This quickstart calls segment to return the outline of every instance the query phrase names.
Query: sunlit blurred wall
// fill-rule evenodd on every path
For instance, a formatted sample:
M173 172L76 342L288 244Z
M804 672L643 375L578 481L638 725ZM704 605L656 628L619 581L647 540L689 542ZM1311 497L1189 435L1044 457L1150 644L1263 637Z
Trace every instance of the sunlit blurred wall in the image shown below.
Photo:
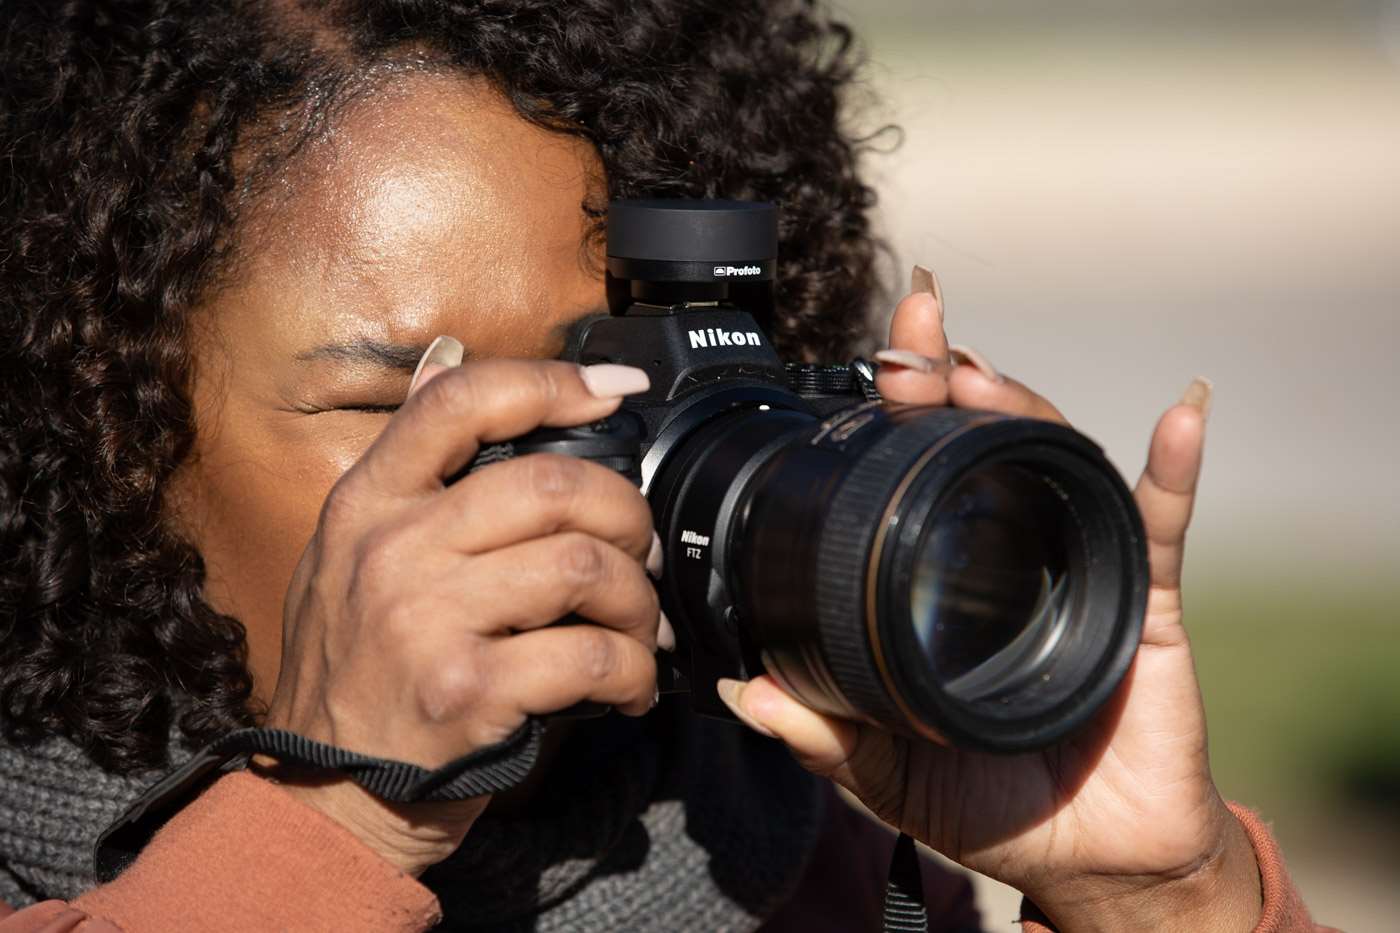
M1258 800L1282 774L1306 783L1268 754L1293 740L1314 772L1326 770L1328 750L1318 739L1364 714L1393 725L1400 713L1361 709L1337 684L1349 682L1344 652L1331 678L1281 680L1247 656L1222 657L1210 636L1243 619L1219 608L1228 593L1246 606L1308 594L1323 611L1262 626L1281 651L1307 652L1299 627L1326 628L1348 612L1365 623L1342 635L1370 640L1345 649L1383 659L1371 676L1394 682L1380 649L1400 639L1400 321L1400 3L1171 0L847 0L839 5L871 53L864 98L854 99L860 129L899 125L903 144L866 162L881 195L880 224L897 258L886 276L903 286L913 261L934 267L945 286L948 332L1053 399L1077 425L1100 440L1126 475L1137 477L1155 417L1200 373L1216 383L1205 472L1188 554L1188 601L1203 657L1218 674L1206 685L1213 740L1225 735L1237 781L1227 792ZM1321 786L1299 789L1318 805L1311 830L1295 809L1274 813L1300 885L1322 919L1353 932L1397 929L1400 903L1394 833L1365 848ZM978 879L987 929L1005 929L1016 915L1016 893ZM1233 692L1268 691L1275 720L1263 725L1230 705ZM1313 712L1313 734L1287 734L1304 709ZM1239 751L1250 734L1259 748Z
M1371 2L1096 2L849 0L842 7L872 53L868 84L882 104L860 108L862 126L902 126L903 145L867 162L881 192L882 224L903 269L916 260L937 269L948 297L948 332L1051 397L1075 422L1103 441L1124 472L1137 475L1153 419L1198 373L1215 380L1216 401L1191 556L1196 574L1276 573L1283 566L1321 582L1395 583L1400 564L1400 72L1400 5Z

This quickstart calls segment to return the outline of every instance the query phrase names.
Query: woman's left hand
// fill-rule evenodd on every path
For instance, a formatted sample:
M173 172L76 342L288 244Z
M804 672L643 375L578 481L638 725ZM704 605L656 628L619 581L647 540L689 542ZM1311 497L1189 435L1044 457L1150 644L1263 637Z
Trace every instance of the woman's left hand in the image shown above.
M1201 463L1210 386L1199 379L1156 423L1145 471L1134 492L1150 541L1151 589L1141 649L1120 690L1090 728L1051 749L1013 756L993 755L894 736L874 727L822 715L795 701L766 675L745 684L723 681L721 694L751 727L784 740L805 766L842 784L889 824L962 864L1022 890L1066 933L1083 929L1252 930L1260 917L1261 901L1258 870L1250 842L1212 783L1208 762L1204 713L1182 614L1179 585L1184 541ZM946 344L940 290L927 270L915 269L913 293L900 302L891 323L891 350L879 354L878 388L886 398L899 402L953 405L1058 421L1066 419L1052 404L1025 386L996 372L978 353Z

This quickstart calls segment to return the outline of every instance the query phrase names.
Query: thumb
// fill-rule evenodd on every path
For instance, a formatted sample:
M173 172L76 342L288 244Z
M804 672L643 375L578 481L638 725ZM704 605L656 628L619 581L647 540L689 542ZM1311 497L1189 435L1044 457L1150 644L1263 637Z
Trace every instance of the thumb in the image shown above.
M818 774L830 775L848 760L855 747L856 729L854 724L812 710L791 697L767 674L746 682L720 678L716 688L721 698L737 717L756 732L783 741L803 766Z
M877 387L884 398L902 403L940 405L947 402L949 395L948 375L950 370L948 342L944 332L942 292L935 275L924 267L916 266L911 277L911 293L901 300L891 317L889 347L873 356L880 365L876 377Z
M793 698L769 676L762 675L746 683L724 678L716 683L719 696L739 719L758 733L784 741L800 764L817 775L830 778L854 794L875 813L893 825L898 825L903 788L899 783L904 773L903 760L908 752L907 744L882 730L819 713Z

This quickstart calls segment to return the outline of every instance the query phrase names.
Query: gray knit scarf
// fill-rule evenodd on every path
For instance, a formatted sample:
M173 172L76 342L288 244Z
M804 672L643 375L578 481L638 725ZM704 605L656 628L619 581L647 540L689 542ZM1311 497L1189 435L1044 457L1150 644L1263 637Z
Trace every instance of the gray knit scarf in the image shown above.
M820 786L775 743L729 725L690 715L678 708L657 710L643 725L617 716L584 725L532 802L530 815L510 818L483 815L455 855L426 873L422 881L439 896L446 916L438 931L739 931L753 930L793 892L810 856L823 815ZM25 750L0 743L0 897L16 907L51 897L71 899L93 886L92 853L96 838L159 774L119 777L98 769L69 741L57 737ZM178 766L191 753L172 740L172 764Z

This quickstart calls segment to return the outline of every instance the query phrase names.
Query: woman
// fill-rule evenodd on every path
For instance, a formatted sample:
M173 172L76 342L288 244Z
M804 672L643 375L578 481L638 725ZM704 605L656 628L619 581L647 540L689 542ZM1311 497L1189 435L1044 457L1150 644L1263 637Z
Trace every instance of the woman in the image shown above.
M775 343L792 358L845 359L862 335L876 249L865 218L873 197L856 173L858 145L842 132L838 101L853 72L846 31L802 3L350 0L42 2L11 3L5 32L4 355L0 368L4 769L3 895L19 910L0 929L425 929L434 926L559 929L849 929L866 922L883 867L880 836L825 790L830 776L891 825L1027 894L1027 928L1312 929L1258 820L1223 803L1208 775L1203 718L1176 591L1210 391L1200 382L1159 421L1138 497L1152 536L1153 596L1143 650L1119 698L1087 735L1043 755L993 758L900 740L805 710L766 678L721 688L749 733L654 706L654 648L672 638L646 574L660 558L646 503L622 478L596 465L540 455L495 465L443 487L480 446L533 428L596 420L647 383L641 370L553 361L576 323L605 309L597 224L610 197L707 195L777 200L784 210ZM498 742L526 720L583 700L607 702L625 714L553 739L529 784L489 802L388 806L352 784L269 762L224 777L176 816L120 879L97 887L86 862L96 835L159 773L229 730L256 722L375 756L433 767ZM949 354L936 283L916 270L914 291L897 306L878 387L892 399L980 407L1063 421L1052 405L969 350ZM975 926L965 884L929 875L935 927ZM595 625L544 628L572 610Z

